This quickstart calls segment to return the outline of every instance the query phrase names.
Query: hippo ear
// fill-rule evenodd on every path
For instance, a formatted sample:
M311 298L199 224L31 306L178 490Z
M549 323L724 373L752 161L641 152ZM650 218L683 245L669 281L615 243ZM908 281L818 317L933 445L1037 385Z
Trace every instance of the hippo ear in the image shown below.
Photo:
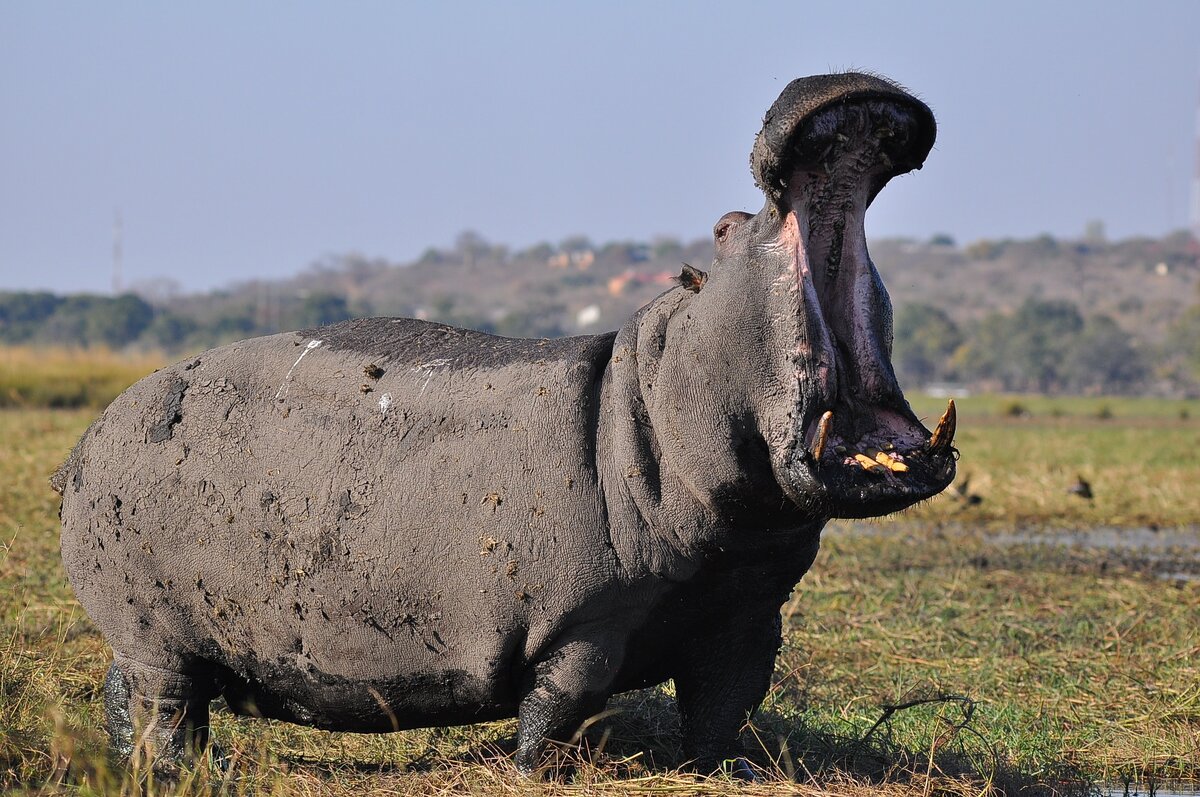
M693 267L686 263L683 263L683 267L681 272L677 279L681 286L694 293L698 293L706 282L708 276L706 272L700 270Z

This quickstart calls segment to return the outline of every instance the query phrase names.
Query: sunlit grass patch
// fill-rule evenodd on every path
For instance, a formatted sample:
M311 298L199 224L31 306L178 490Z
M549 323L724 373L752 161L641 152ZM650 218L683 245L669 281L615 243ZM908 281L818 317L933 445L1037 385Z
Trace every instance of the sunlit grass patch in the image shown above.
M1141 399L1111 399L984 396L958 402L958 431L954 442L960 453L956 482L944 494L892 520L928 519L1010 526L1024 524L1083 527L1098 526L1190 526L1200 524L1200 502L1195 499L1200 463L1200 402ZM917 412L935 420L946 400L917 397L912 401ZM1082 480L1088 484L1093 496L1086 499L1069 490ZM1003 410L1007 401L1018 401L1025 410L1017 416ZM1099 417L1099 409L1106 409L1110 417Z
M911 690L966 695L979 702L977 728L1002 759L1028 775L1076 770L1114 781L1128 773L1200 778L1200 584L1135 577L1100 551L1085 555L1021 546L1000 546L962 527L869 529L841 526L827 532L822 554L788 606L793 634L779 665L805 674L801 688L813 705L840 706L841 718L853 728L867 727L877 719L880 705L896 702ZM905 728L909 719L898 717L897 729Z
M157 353L116 353L103 348L76 349L61 347L44 348L19 346L15 347L0 347L0 407L102 408L131 384L165 363L164 355Z
M1177 420L1200 419L1200 399L1169 399L1141 397L1023 395L1019 394L978 394L955 398L960 419L1015 418L1049 419L1058 418L1083 418L1095 420L1152 419ZM947 399L909 391L907 398L918 415L935 420L945 407Z

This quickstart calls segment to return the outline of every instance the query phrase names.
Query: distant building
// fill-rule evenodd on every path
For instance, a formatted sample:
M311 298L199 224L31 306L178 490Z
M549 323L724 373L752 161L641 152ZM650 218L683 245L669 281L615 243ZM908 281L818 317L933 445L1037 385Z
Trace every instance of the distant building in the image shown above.
M585 271L595 262L595 254L590 249L570 252L559 252L547 258L547 265L552 268L559 268L563 269L573 266L581 271Z
M639 284L657 284L666 286L674 282L675 276L670 272L664 271L651 273L634 271L633 269L628 269L619 275L610 279L608 283L608 290L610 295L617 296L621 295L630 283Z
M585 327L590 326L598 322L601 317L601 311L598 305L592 304L583 308L577 313L576 322L579 327Z
M925 385L920 391L933 398L947 398L964 399L970 397L971 391L964 385L959 383L945 382L936 382Z

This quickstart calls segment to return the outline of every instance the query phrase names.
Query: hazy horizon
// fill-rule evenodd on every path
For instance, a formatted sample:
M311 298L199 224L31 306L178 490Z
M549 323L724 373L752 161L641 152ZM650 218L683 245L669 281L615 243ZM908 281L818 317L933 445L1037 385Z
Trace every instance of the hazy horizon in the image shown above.
M951 235L963 244L981 238L1080 237L1089 221L1102 220L1110 237L1158 236L1187 226L1200 89L1200 3L1094 4L1084 10L1021 2L994 8L935 4L858 4L853 24L838 21L838 10L770 3L731 16L729 6L710 3L612 4L590 9L537 4L443 6L366 3L336 7L311 4L73 5L9 2L0 9L0 245L0 290L108 291L115 213L123 218L123 282L175 279L187 291L296 274L326 256L353 252L403 263L469 229L516 249L581 233L594 240L702 237L728 209L757 210L763 202L750 177L747 155L764 111L792 77L851 67L880 72L905 84L930 104L939 120L938 142L923 171L892 181L867 216L870 237Z

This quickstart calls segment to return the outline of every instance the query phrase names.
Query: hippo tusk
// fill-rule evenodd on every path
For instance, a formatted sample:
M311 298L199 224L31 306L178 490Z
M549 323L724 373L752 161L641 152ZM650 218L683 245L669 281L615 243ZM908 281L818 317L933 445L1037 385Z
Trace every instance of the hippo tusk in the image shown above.
M953 399L949 399L947 408L941 417L926 447L930 453L939 454L945 453L952 444L956 429L956 407Z
M833 415L832 411L826 411L821 417L819 421L817 434L812 449L812 455L815 461L819 461L823 454L827 441Z

